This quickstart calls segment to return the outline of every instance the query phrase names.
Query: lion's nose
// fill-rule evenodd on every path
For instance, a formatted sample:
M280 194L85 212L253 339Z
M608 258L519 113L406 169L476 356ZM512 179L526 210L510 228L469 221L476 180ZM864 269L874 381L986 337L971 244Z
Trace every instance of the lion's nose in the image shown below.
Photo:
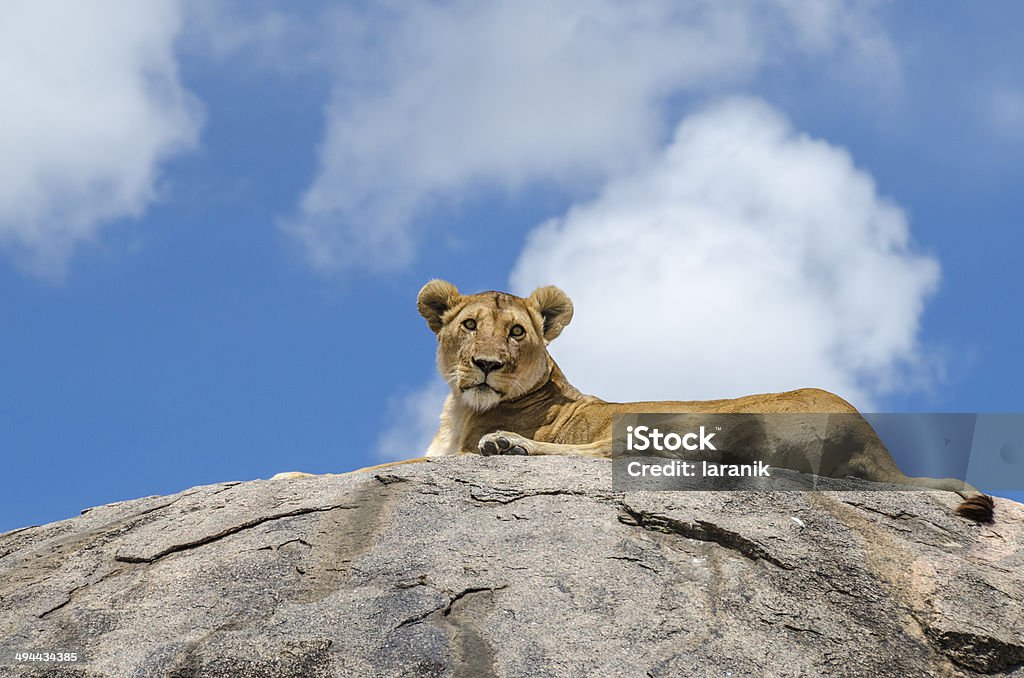
M484 374L485 376L491 372L499 370L503 367L503 363L497 361L482 359L473 359L473 364L477 366Z

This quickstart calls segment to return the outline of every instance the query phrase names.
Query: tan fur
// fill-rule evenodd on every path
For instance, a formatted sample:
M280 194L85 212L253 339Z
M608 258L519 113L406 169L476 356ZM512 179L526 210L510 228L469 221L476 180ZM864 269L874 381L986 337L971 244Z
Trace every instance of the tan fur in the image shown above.
M421 289L416 306L438 338L437 363L442 376L451 388L442 412L439 429L426 456L465 454L580 454L598 457L611 456L612 415L627 413L857 413L850 404L837 395L815 388L707 401L672 401L613 403L580 392L572 386L547 352L547 343L555 339L572 320L573 306L568 296L555 286L541 287L526 298L493 291L463 296L452 283L433 279ZM831 477L848 475L879 482L906 484L957 492L971 501L962 514L977 520L990 519L976 490L955 479L909 478L902 473L871 427L858 416L863 425L855 433L863 443L856 454L829 469ZM524 330L521 337L512 336L517 325ZM487 374L480 366L489 366Z

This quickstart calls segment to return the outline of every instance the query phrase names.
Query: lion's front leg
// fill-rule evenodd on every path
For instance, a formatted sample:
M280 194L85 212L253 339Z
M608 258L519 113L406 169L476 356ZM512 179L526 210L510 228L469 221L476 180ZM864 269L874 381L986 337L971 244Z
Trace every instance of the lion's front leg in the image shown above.
M483 436L478 443L478 450L483 456L504 455L577 455L606 458L611 456L611 439L576 445L543 442L530 439L515 433L503 431L498 431Z

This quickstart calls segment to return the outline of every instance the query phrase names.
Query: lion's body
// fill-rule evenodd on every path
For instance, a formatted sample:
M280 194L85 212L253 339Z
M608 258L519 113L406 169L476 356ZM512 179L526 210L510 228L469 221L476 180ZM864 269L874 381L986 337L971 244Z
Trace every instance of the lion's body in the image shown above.
M422 289L417 305L438 337L438 367L452 389L443 410L439 429L426 456L465 454L581 454L600 457L611 456L612 420L615 414L642 413L856 413L856 409L838 395L812 388L708 401L668 401L613 403L580 393L566 378L547 351L546 344L557 336L572 318L572 304L564 293L553 287L540 288L527 299L495 291L463 296L451 284L433 280ZM860 417L852 417L850 426L857 443L856 450L847 458L831 464L829 475L851 475L872 481L903 484L954 491L974 501L973 509L977 509L977 491L954 479L910 478L903 474L871 427ZM802 471L806 469L782 460L782 465ZM986 519L983 510L973 518Z
M448 397L442 415L441 426L427 456L467 453L476 453L480 438L495 431L511 431L539 442L579 446L611 438L612 417L617 414L640 413L854 413L855 409L843 399L826 391L808 388L785 392L744 396L740 398L702 401L659 401L623 403L607 402L596 397L582 394L570 384L559 368L552 363L550 377L540 388L513 401L502 402L483 412L477 412L461 403L454 395Z

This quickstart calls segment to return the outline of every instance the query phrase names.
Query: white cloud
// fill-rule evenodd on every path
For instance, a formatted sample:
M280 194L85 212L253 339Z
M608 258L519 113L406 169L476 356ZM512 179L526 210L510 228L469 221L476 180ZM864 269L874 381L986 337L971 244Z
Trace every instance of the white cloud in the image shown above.
M480 184L508 189L539 181L589 185L643 164L665 140L664 102L678 94L721 90L795 57L855 64L872 73L872 87L898 67L888 39L858 6L840 2L814 4L787 2L740 3L659 1L638 3L598 0L553 3L540 0L506 0L485 3L457 0L450 2L392 3L338 14L333 24L339 51L335 58L336 78L318 172L295 214L281 223L298 238L316 269L327 272L349 269L388 270L408 264L416 252L412 219L440 199L453 200Z
M844 81L854 83L862 93L874 100L893 96L902 83L900 55L873 11L880 2L874 1L852 3L841 0L826 0L810 3L803 0L775 0L775 4L785 12L795 36L779 36L780 40L792 39L797 49L812 57L832 53L836 57L833 63L828 64L830 71L839 74Z
M137 217L156 196L159 163L171 154L195 145L201 118L197 104L180 85L173 46L181 25L178 3L170 0L67 2L28 0L4 3L0 18L0 244L12 250L20 264L43 277L60 278L77 244L94 238L105 222L124 216Z
M387 407L387 419L390 423L378 439L376 450L377 456L384 461L402 460L424 455L438 429L440 413L445 399L450 392L450 388L438 377L421 388L392 398Z
M323 66L327 35L318 22L310 21L292 8L291 13L280 3L275 3L271 0L248 0L241 2L230 0L184 0L188 30L182 37L186 49L217 61L238 60L233 65L290 74L315 66Z
M917 338L920 314L940 275L937 261L912 252L906 218L896 205L879 196L870 175L855 167L845 150L796 132L779 113L760 101L745 99L725 102L684 119L664 154L647 169L611 181L597 198L535 229L510 276L514 292L526 294L536 286L555 283L571 294L576 310L573 323L550 348L569 378L581 389L612 400L714 398L811 386L834 390L863 408L922 364Z

